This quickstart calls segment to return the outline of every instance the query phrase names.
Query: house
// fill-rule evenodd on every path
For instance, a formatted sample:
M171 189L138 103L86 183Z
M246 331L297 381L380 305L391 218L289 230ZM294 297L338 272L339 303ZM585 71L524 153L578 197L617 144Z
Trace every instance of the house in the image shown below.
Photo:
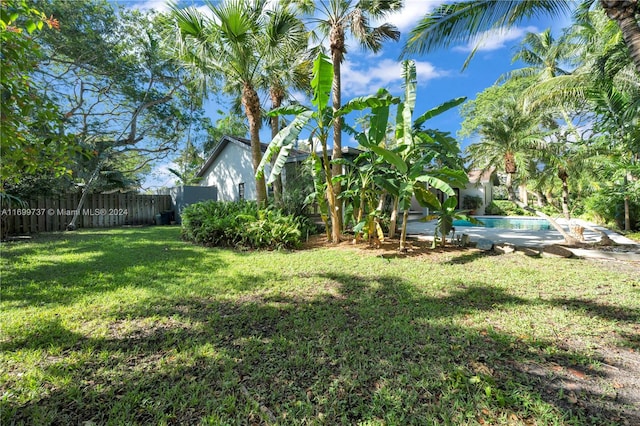
M244 138L224 135L196 176L201 178L200 186L217 188L217 200L222 201L256 200L255 180L252 162L250 141ZM471 170L469 174L469 182L465 188L454 188L461 207L465 196L473 196L480 197L483 205L476 209L476 214L484 214L485 208L493 199L493 186L499 184L495 171L482 173L478 170ZM289 156L288 163L300 163L310 154L302 150L292 149ZM354 159L361 151L352 147L343 147L343 156ZM411 210L422 211L422 207L413 199ZM269 178L270 168L268 164L265 168L265 178ZM266 152L268 144L261 144L262 153ZM286 167L283 172L283 180L286 181Z
M255 177L253 169L250 140L244 138L224 135L196 176L201 178L200 185L217 188L217 201L256 200L256 192ZM265 169L265 177L268 178L271 166L267 165ZM262 153L266 152L268 144L261 144Z
M464 203L465 197L479 197L482 203L475 211L475 215L484 215L486 206L487 206L493 201L494 191L494 186L499 186L500 184L495 168L484 172L478 169L475 169L468 172L469 181L464 189L459 189L459 197L458 195L459 204L462 208L466 208Z
M200 185L217 188L217 200L222 201L255 200L256 196L255 178L252 161L250 140L239 137L224 135L196 176L201 178ZM287 163L299 163L308 157L309 152L298 149L291 149ZM351 147L343 147L343 156L356 157L361 151ZM268 179L271 168L267 163L265 167L265 178ZM267 151L268 144L260 143L263 154ZM282 173L283 181L286 181L286 167Z

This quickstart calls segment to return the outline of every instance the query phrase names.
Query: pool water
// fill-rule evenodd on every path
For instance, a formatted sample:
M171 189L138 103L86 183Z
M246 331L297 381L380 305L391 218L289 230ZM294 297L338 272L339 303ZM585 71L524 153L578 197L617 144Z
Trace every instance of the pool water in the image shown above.
M483 223L481 224L475 225L467 221L461 220L456 220L453 222L453 226L469 226L476 227L474 226L489 228L514 229L529 230L548 230L552 229L550 224L546 219L532 218L510 218L506 217L502 218L492 218L490 217L486 218L478 217L477 219Z

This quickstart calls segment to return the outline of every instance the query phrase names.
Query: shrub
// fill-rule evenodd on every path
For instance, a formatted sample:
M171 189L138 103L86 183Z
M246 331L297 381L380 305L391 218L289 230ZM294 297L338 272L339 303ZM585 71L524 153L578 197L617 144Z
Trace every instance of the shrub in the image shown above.
M514 203L510 201L504 200L493 200L485 209L485 214L488 215L513 216L531 216L532 214L521 208Z
M184 209L182 216L182 237L186 240L207 246L232 247L236 248L273 249L292 248L298 246L308 234L314 232L314 226L307 218L284 214L279 210L271 208L259 209L256 203L247 201L235 202L224 202L206 201L193 204Z
M483 201L481 197L478 196L466 195L463 198L463 209L468 210L475 210L479 208L483 205Z

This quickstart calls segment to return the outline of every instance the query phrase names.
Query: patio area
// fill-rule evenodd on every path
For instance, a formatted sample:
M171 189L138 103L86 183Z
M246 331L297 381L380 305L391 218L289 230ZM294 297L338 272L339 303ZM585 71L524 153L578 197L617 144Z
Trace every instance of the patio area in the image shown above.
M554 229L546 230L507 229L497 228L486 228L478 226L455 226L455 238L463 234L468 235L471 242L480 242L498 244L506 243L521 247L541 248L547 245L562 244L564 240L560 233ZM578 256L583 256L640 261L640 244L604 227L578 219L571 221L584 227L584 244L591 244L598 243L602 237L600 231L605 233L617 246L615 251L608 250L604 247L600 250L575 248L570 249ZM407 224L407 234L419 239L433 239L436 221L424 222L413 220ZM568 230L569 226L565 219L556 219L558 223Z

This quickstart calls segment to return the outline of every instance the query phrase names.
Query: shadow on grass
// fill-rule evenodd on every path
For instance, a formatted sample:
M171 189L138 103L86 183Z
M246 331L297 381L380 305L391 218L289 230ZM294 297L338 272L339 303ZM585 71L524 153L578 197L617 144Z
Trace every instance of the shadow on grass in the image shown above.
M108 315L116 318L109 337L77 339L57 323L36 327L42 333L64 336L63 353L79 352L91 354L85 359L80 356L49 360L45 366L45 391L22 403L11 397L2 399L2 423L76 424L84 422L193 424L198 423L303 424L354 424L367 421L390 424L450 424L486 423L543 424L559 423L603 425L619 423L623 417L632 423L640 421L640 412L624 407L625 402L605 393L581 393L579 403L567 401L560 386L531 366L542 366L549 360L563 367L587 370L583 353L556 350L553 342L539 341L532 344L508 334L461 326L452 319L476 311L487 311L507 305L533 303L492 287L472 283L443 298L420 295L410 283L394 276L368 278L353 274L318 274L317 279L332 282L332 293L255 295L234 301L191 297L158 298L152 303L126 305ZM28 336L8 349L31 348ZM589 371L588 375L604 377L604 373ZM261 278L248 275L246 281Z
M2 301L11 305L23 307L74 303L80 297L102 294L126 286L141 288L151 288L161 291L163 287L174 282L186 271L199 270L204 256L200 249L179 240L177 229L142 228L134 231L127 229L121 235L116 229L109 232L89 232L49 235L29 244L20 243L3 252L4 261L12 266L3 268L2 285ZM207 253L207 272L213 274L227 265L213 250ZM29 265L22 259L38 259Z
M630 323L640 323L640 313L638 310L627 307L623 308L606 304L606 299L603 299L603 303L599 303L589 300L583 300L576 298L557 298L550 301L551 305L559 306L582 312L583 311L589 315L609 320L629 322Z

